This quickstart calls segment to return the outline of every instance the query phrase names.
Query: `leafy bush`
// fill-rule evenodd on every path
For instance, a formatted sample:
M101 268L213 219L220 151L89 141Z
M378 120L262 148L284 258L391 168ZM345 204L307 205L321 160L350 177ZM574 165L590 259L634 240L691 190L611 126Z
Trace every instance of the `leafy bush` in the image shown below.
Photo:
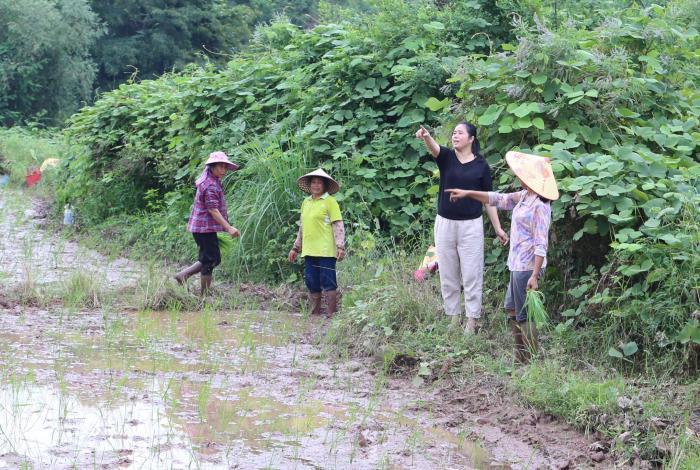
M251 50L234 56L225 70L193 66L184 73L122 86L72 118L67 134L89 150L72 158L61 198L74 200L88 225L148 213L145 237L156 235L163 246L180 246L193 192L192 184L208 152L221 148L244 166L227 184L232 218L245 232L228 259L229 274L287 277L292 273L282 259L293 239L300 196L293 183L305 170L322 165L343 183L338 199L350 229L351 248L369 247L386 240L405 243L429 237L437 190L436 169L413 134L418 122L436 125L439 136L449 131L458 114L477 122L500 189L511 190L513 181L500 156L514 147L551 156L563 195L553 206L554 221L546 288L547 308L560 333L578 331L570 348L587 348L596 337L594 352L621 366L645 364L659 352L672 352L658 365L666 370L695 367L699 339L697 246L698 164L700 97L698 90L698 8L696 2L678 0L645 8L633 5L617 16L601 15L602 23L566 21L555 31L536 16L534 26L516 17L514 28L518 44L502 43L500 52L484 55L505 40L478 34L488 22L502 28L502 17L476 2L453 2L441 9L430 3L411 4L390 0L373 3L375 21L361 15L353 22L320 25L308 32L281 20L257 31ZM506 249L493 246L485 258L496 276L504 272Z
M427 99L437 93L449 75L451 65L464 48L481 50L488 43L484 37L468 38L488 23L479 14L479 2L440 9L428 2L416 5L390 0L376 3L377 14L386 21L380 24L326 24L305 32L284 20L258 30L250 51L236 55L224 71L193 66L182 74L169 74L159 79L122 85L73 117L66 134L89 150L74 157L60 198L74 200L88 225L139 211L180 223L187 214L193 189L191 184L200 171L205 157L211 150L222 149L245 166L258 166L259 153L251 152L247 142L260 141L278 148L266 168L282 165L290 148L307 148L304 167L289 168L289 182L306 169L322 165L340 179L344 187L339 199L348 220L357 221L361 229L382 229L395 238L429 232L424 220L431 218L435 206L430 197L437 192L433 163L426 160L422 144L411 137L418 122L429 121L435 114L424 106ZM277 231L273 239L246 250L266 259L255 265L264 270L280 256L279 247L290 243L288 231ZM233 217L255 202L229 196ZM464 44L453 43L458 12ZM157 212L149 209L147 197L164 202ZM165 233L179 233L171 225ZM239 175L253 176L244 169Z
M568 25L555 32L539 21L533 27L523 22L516 23L518 46L504 45L505 52L487 57L468 57L452 81L459 86L454 105L485 129L486 152L495 164L506 151L516 147L552 157L562 196L553 206L553 252L549 285L564 324L559 327L596 326L587 330L612 358L629 360L638 350L650 355L659 348L678 349L686 365L694 364L687 343L700 344L697 313L699 276L697 257L690 255L698 250L698 162L700 99L698 88L698 22L696 2L675 1L664 7L632 8L590 30ZM504 189L514 180L505 170L498 178Z

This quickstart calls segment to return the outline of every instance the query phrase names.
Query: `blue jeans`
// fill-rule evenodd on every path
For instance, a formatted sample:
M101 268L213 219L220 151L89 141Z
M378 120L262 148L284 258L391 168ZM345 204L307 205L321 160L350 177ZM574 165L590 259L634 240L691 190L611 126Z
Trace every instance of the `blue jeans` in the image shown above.
M336 270L336 258L332 257L322 257L306 256L304 263L304 278L306 286L311 293L319 293L323 291L333 291L337 289Z

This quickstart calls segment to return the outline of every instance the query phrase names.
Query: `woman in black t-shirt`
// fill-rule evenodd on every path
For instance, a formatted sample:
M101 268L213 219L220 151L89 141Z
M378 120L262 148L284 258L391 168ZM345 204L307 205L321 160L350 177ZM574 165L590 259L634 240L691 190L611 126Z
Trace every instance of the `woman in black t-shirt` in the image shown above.
M465 332L470 334L476 332L477 322L481 315L481 309L484 257L484 236L482 216L483 206L479 201L463 199L451 202L449 195L444 190L448 188L468 189L482 191L492 191L491 169L481 153L475 126L466 122L460 122L454 129L452 135L453 150L439 145L422 125L416 133L416 137L423 140L427 148L436 161L440 172L440 179L438 201L438 213L435 223L435 241L438 260L440 279L445 312L450 317L453 325L459 324L461 316L460 299L460 289L463 288L465 304L464 308L467 319ZM500 241L505 245L508 240L507 234L501 228L496 208L486 204L486 211Z

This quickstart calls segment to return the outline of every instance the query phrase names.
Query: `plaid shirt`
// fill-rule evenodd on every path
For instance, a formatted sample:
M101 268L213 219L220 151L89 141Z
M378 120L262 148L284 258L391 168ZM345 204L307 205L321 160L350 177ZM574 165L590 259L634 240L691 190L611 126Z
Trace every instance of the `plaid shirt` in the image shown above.
M194 233L198 233L221 232L226 230L221 225L217 223L208 211L210 209L218 209L225 220L228 221L227 207L220 179L215 177L209 172L206 179L198 185L191 214L188 223L188 231Z

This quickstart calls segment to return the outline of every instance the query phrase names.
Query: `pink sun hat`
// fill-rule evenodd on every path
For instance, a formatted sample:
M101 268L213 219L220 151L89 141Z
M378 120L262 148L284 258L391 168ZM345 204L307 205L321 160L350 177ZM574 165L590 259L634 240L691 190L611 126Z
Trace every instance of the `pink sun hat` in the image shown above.
M204 181L205 181L209 173L209 165L220 163L225 163L230 171L236 171L239 167L238 165L230 161L225 153L221 151L216 151L209 154L208 158L205 164L205 168L204 170L195 181L195 185L198 186Z
M230 171L236 171L239 167L238 165L230 161L227 155L222 151L216 151L211 153L210 153L205 165L209 165L219 163L225 163Z

